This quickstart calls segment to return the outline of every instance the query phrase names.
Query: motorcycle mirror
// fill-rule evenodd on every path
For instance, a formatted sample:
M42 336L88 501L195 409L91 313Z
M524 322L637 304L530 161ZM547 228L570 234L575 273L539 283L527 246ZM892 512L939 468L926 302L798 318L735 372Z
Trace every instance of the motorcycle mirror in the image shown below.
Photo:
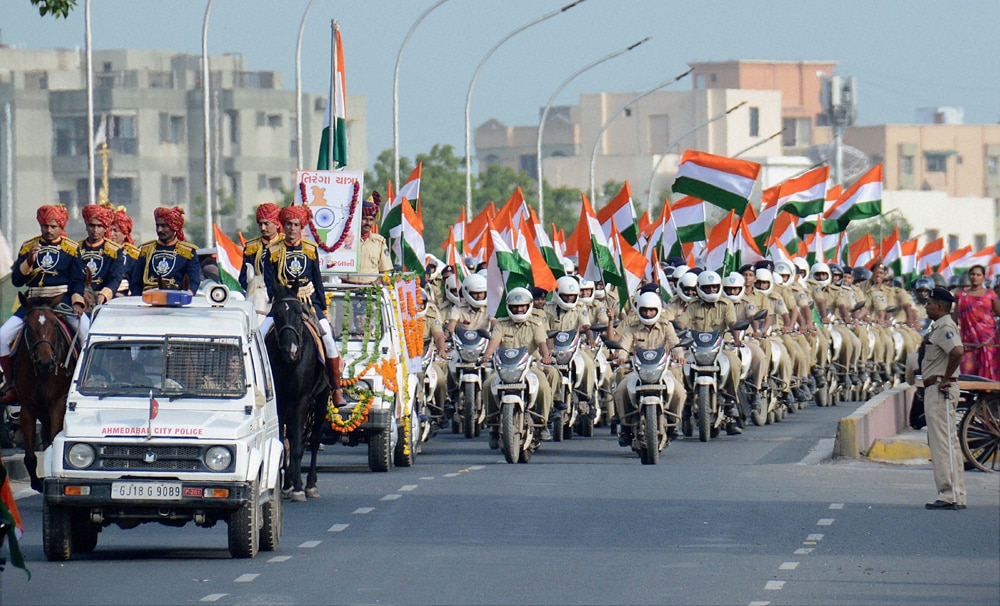
M750 325L749 321L744 320L736 323L729 329L732 331L742 331L747 329Z
M485 339L491 339L492 335L491 334L488 330L481 328L476 331L479 336Z
M676 347L688 348L694 343L694 339L688 335L682 338Z
M856 304L852 309L853 312L859 311L865 307L866 306L866 302L862 301Z
M683 326L676 320L672 320L671 323L676 331L678 331L683 330Z
M756 321L760 321L765 320L768 314L767 310L761 310L752 317Z
M897 306L890 306L885 309L886 314L892 314L898 311L899 307Z
M609 327L605 324L592 324L589 329L595 333L602 333Z
M619 350L623 349L619 342L614 340L607 340L603 342L608 348L613 350L617 349Z
M561 331L557 330L548 330L546 334L548 339L552 339Z
M808 306L810 309L814 309L815 307L815 301L810 300Z

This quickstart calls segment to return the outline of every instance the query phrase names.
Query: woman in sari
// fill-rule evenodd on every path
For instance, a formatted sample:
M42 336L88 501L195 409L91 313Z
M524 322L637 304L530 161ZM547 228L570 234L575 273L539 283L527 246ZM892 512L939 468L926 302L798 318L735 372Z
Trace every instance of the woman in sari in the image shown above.
M957 308L960 330L965 352L961 366L961 373L981 376L994 381L1000 381L1000 337L998 337L996 321L994 317L1000 315L1000 300L995 292L984 287L985 269L982 265L975 265L968 270L969 285L959 294Z

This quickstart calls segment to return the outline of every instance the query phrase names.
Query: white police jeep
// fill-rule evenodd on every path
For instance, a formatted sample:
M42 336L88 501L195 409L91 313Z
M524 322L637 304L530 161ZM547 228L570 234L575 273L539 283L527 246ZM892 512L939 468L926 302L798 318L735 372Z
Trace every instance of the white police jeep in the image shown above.
M175 291L149 291L141 297L117 298L95 310L91 332L69 391L64 427L45 454L44 505L44 550L48 560L67 560L74 554L94 551L100 530L114 523L125 530L149 521L177 527L190 522L208 528L220 521L228 523L228 549L234 558L253 558L259 549L276 550L282 533L283 515L280 481L283 454L270 366L255 312L249 302L230 296L225 286L215 285L203 297Z

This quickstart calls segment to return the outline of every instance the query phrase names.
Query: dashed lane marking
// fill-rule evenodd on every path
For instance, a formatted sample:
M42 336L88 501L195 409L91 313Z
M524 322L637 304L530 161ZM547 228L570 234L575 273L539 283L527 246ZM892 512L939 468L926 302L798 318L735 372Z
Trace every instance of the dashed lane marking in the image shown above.
M306 541L302 543L297 547L301 548L314 548L322 542L318 540L312 540L310 541Z
M798 566L800 562L784 562L779 566L779 570L795 570Z
M432 480L436 478L432 477L421 477L418 479L423 480Z
M807 555L813 552L813 548L799 548L794 551L793 554L798 555Z
M809 534L807 537L807 541L819 541L823 539L824 535L820 533L816 533L818 534Z
M234 582L241 583L251 582L255 580L260 575L257 573L247 573L242 575L241 575L234 580Z
M200 599L201 602L215 602L228 595L230 595L226 593L219 593L215 594L211 594L207 595Z
M748 604L748 606L768 606L770 605L770 601L753 601Z
M417 485L404 485L398 489L398 492L406 492L411 491L417 488L419 486Z
M356 514L367 514L375 510L374 509L373 507L361 507L356 509L353 513Z
M842 510L844 507L844 503L832 503L829 507L830 510Z
M772 580L767 582L764 589L769 590L775 591L780 590L784 587L785 581Z
M485 469L485 466L481 465L478 465L474 466L470 466L468 469L471 471L473 471Z
M328 531L331 532L341 532L347 528L348 528L349 524L334 524L334 525L330 527Z
M399 499L403 495L397 494L388 494L386 495L379 500L383 501L391 501Z
M279 555L271 558L266 561L269 563L277 563L284 562L290 560L292 556L284 555Z
M817 525L818 526L830 526L834 524L835 519L831 518L826 518L818 520Z
M444 477L449 478L458 476L459 475L461 474L457 473L448 473L443 476Z

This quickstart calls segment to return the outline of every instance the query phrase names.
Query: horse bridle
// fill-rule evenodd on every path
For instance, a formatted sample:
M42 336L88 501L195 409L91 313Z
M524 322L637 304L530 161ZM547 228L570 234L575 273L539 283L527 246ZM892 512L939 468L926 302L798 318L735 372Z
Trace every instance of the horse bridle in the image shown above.
M43 315L45 311L49 311L53 316L57 315L57 311L47 308L31 308L25 315L24 328L23 332L25 341L25 344L28 348L29 357L37 374L41 374L39 368L40 361L37 352L37 347L44 344L48 344L52 350L56 368L67 368L58 360L61 358L60 351L54 342L48 339L33 340L32 336L35 332L28 320L31 314L37 312Z
M288 323L283 323L282 325L276 326L279 348L280 346L280 337L282 331L289 330L295 335L296 343L301 344L302 342L302 336L301 327L295 327ZM301 302L297 297L285 297L275 300L275 303L279 303L292 301Z

